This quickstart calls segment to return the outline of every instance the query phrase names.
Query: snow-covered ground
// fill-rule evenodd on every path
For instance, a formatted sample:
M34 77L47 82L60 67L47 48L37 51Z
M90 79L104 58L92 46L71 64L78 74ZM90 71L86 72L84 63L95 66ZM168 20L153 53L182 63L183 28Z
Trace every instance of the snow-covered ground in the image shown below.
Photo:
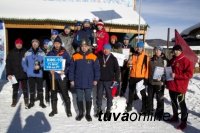
M121 118L117 121L112 120L108 122L109 121L98 121L98 119L93 117L93 122L87 122L84 118L82 121L78 122L75 120L76 112L72 104L72 109L73 117L69 118L67 117L62 103L59 97L58 110L58 114L53 117L49 117L48 115L52 108L49 105L47 108L43 109L39 107L39 102L36 102L34 107L30 109L25 109L22 94L17 105L15 108L10 107L11 102L12 90L11 85L5 81L1 81L0 84L0 133L22 133L40 133L44 132L59 133L70 133L68 132L77 133L82 132L87 133L116 132L120 132L127 133L131 132L144 133L179 133L183 132L190 133L200 133L200 74L196 74L191 80L189 85L189 89L186 96L186 101L189 112L188 125L187 129L183 131L177 130L175 128L178 123L173 124L163 121L129 121L121 121ZM117 97L113 100L114 104L112 112L123 112L126 105L126 99ZM171 105L168 93L168 90L165 90L165 112L172 113ZM140 100L136 100L133 105L135 113L140 110L141 102ZM71 95L73 103L75 103L75 96ZM94 110L92 110L92 115L94 114ZM104 102L105 105L105 99ZM156 106L156 100L155 103Z

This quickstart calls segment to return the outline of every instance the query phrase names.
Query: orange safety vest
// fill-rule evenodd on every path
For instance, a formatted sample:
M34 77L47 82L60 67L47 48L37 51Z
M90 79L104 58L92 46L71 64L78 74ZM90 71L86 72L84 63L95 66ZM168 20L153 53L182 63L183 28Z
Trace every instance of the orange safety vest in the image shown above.
M130 77L133 78L143 78L148 79L149 71L149 60L150 60L147 54L143 51L142 53L138 55L134 55L132 56L132 60L130 65L132 66L130 72Z

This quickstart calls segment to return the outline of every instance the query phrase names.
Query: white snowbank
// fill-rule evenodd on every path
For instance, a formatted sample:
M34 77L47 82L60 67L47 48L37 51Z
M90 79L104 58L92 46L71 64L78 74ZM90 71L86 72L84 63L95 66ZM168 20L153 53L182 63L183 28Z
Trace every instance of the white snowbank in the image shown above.
M60 96L58 102L58 114L51 118L48 115L52 108L49 106L45 109L40 108L38 102L36 102L34 107L28 110L24 108L23 97L22 95L15 109L10 107L11 102L12 90L10 83L5 83L1 89L0 94L0 132L3 133L7 132L12 133L24 132L33 133L39 133L44 132L59 133L63 132L70 133L68 132L77 133L81 132L85 133L116 132L122 132L127 133L131 132L144 133L179 133L183 132L173 128L179 123L172 124L162 121L128 121L124 122L120 120L107 122L103 121L101 122L97 119L93 117L93 122L87 122L84 118L82 121L78 122L75 120L76 112L72 103L72 109L73 117L67 118L63 105L61 101ZM186 101L189 112L188 124L188 128L183 131L189 133L199 133L200 129L200 101L200 74L196 74L191 80L189 84L188 91L186 97ZM112 112L123 112L126 105L126 98L115 97L113 101L114 104ZM165 90L165 112L172 114L171 104L170 99L168 94L168 90ZM141 100L136 100L133 105L133 112L137 113L140 109L141 105ZM75 97L70 94L73 102L75 103ZM94 114L94 110L92 108L92 115ZM104 98L104 107L106 102ZM156 105L156 101L154 101L154 106Z

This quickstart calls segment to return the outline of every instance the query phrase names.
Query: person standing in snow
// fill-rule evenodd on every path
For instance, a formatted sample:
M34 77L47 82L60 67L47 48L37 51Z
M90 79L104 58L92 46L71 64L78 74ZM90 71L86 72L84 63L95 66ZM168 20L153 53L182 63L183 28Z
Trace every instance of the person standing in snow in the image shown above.
M73 43L73 47L77 48L76 49L76 52L79 52L80 48L80 47L82 40L86 40L90 41L87 43L93 44L93 38L94 40L93 36L93 32L91 28L90 20L89 19L85 19L83 22L83 28L79 31L77 33L74 38Z
M97 47L96 47L94 52L97 56L98 54L103 52L103 47L104 45L109 43L109 36L104 27L104 23L103 22L99 22L95 25L97 25L98 30L96 34L97 43Z
M174 80L170 81L167 81L167 87L169 90L169 94L171 99L173 114L172 119L171 117L170 122L179 122L178 111L179 106L181 110L181 122L177 127L177 129L181 129L182 130L187 127L187 122L188 114L187 107L185 101L185 94L186 94L189 82L189 81L193 76L193 69L194 69L193 65L189 59L184 55L181 45L175 45L172 50L174 54L174 56L170 61L170 65L172 68L172 72L173 70L172 76Z
M39 42L37 39L34 39L30 42L32 43L32 47L26 52L24 57L22 61L23 70L27 73L29 85L30 91L30 102L28 106L28 108L30 108L34 106L35 98L35 89L37 85L37 87L38 97L40 101L39 107L40 105L42 108L46 108L46 106L44 103L43 98L44 100L43 93L43 69L42 71L43 65L43 59L45 55L45 54L39 46L40 43Z
M45 99L46 103L49 103L50 99L50 83L49 72L48 71L44 71L43 74L43 79L45 83L45 87L44 85L45 89ZM50 40L48 39L44 39L43 41L43 45L42 49L45 53L46 56L50 51L50 47L49 44Z
M116 35L112 35L110 38L110 44L112 48L112 50L110 51L122 54L122 44L118 42L117 36Z
M69 87L67 85L68 76L67 78L68 72L68 70L70 61L70 57L68 53L67 52L63 46L62 48L62 42L59 36L54 40L53 48L52 51L49 52L47 56L59 56L63 57L64 60L65 58L65 70L60 72L60 74L54 71L50 71L51 75L51 79L52 78L52 74L55 74L55 90L52 90L51 88L51 102L52 110L49 116L52 117L56 114L57 114L57 100L58 100L57 96L57 92L60 92L66 108L66 113L68 117L70 117L72 116L71 109L71 105L70 98L68 93ZM60 77L64 75L65 77L63 79Z
M15 84L12 85L13 89L12 102L11 107L15 107L17 103L18 98L18 94L19 86L20 86L22 91L23 91L24 98L24 102L26 107L28 106L28 97L27 80L27 75L23 70L22 66L21 65L22 59L24 56L26 51L23 47L23 41L19 38L15 40L15 48L8 53L6 60L6 66L7 78L11 80L12 80L12 77L15 76L18 82L19 83Z
M120 96L124 96L124 95L126 91L126 89L128 85L129 75L130 69L127 65L128 61L127 58L124 62L124 64L121 68L121 76L122 82L121 87ZM122 52L124 48L125 49L129 49L130 53L131 53L133 48L132 47L130 44L129 40L130 40L129 36L125 35L123 39ZM133 95L135 96L134 99L138 97L137 96L136 94Z
M71 27L69 25L65 25L64 27L64 31L58 35L61 39L63 44L62 45L66 50L69 54L70 56L71 57L74 53L75 52L73 46L72 45L73 39L73 35L71 33Z
M127 106L125 110L126 112L130 112L132 109L132 103L134 99L134 95L136 91L136 84L141 81L143 80L145 86L148 85L149 67L149 58L147 54L145 53L144 48L144 43L141 41L137 43L137 53L133 54L131 58L130 58L128 62L128 66L132 66L130 72L129 88L129 92ZM144 89L140 91L140 93L142 96L142 108L140 112L142 114L146 114L147 108L147 100L146 89Z
M79 112L79 113L76 118L77 121L80 121L84 116L84 102L83 104L84 98L83 100L85 94L86 108L86 115L85 117L87 121L92 121L92 118L90 114L92 103L92 91L93 85L97 86L97 81L99 80L100 76L100 67L99 62L96 55L95 55L89 50L91 46L89 42L86 40L82 40L80 47L80 52L78 52L72 56L72 59L70 64L69 73L69 79L71 82L71 86L74 86L77 96L77 104Z
M105 89L107 101L107 104L106 114L107 116L110 114L111 108L113 104L112 103L112 90L111 86L114 84L119 84L120 71L119 68L118 62L116 58L111 52L111 45L109 44L105 44L104 47L103 53L99 54L98 59L99 59L100 67L100 79L97 85L97 112L95 116L98 117L100 112L101 112L103 93Z
M154 49L155 54L153 56L150 60L149 80L148 93L148 113L153 113L153 102L154 94L156 94L157 107L155 112L155 116L159 119L161 119L163 117L164 109L164 89L163 85L165 85L165 80L164 75L158 79L153 79L153 78L155 71L156 67L163 67L163 68L167 67L168 61L168 59L163 56L162 57L163 48L159 46L156 46Z

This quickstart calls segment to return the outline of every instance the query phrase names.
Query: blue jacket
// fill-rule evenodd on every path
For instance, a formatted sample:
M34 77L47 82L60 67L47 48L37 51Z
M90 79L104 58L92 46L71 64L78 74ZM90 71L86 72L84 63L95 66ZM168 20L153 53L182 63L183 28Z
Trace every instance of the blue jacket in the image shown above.
M42 78L43 76L43 69L42 71L43 65L43 58L45 55L45 54L42 49L38 48L37 52L35 54L34 51L31 47L25 54L24 58L22 60L22 65L24 72L26 72L28 77L37 77ZM40 69L38 73L35 73L34 70L35 63L37 60L40 64Z
M99 62L95 54L89 52L84 54L85 53L80 52L75 54L74 54L70 63L69 74L69 80L75 82L75 88L84 89L92 89L93 85L93 81L98 81L100 77L100 67Z
M92 44L93 42L93 32L91 28L83 28L82 30L78 31L74 38L73 42L73 46L76 48L80 46L82 40L84 39L88 41Z
M59 51L56 51L53 47L52 51L51 51L46 55L49 56L62 56L64 60L65 59L66 59L65 68L64 72L65 70L65 75L67 78L68 74L68 69L70 64L70 60L71 60L69 55L66 50L62 47L61 48ZM60 74L59 74L55 72L55 79L61 79L61 78Z

